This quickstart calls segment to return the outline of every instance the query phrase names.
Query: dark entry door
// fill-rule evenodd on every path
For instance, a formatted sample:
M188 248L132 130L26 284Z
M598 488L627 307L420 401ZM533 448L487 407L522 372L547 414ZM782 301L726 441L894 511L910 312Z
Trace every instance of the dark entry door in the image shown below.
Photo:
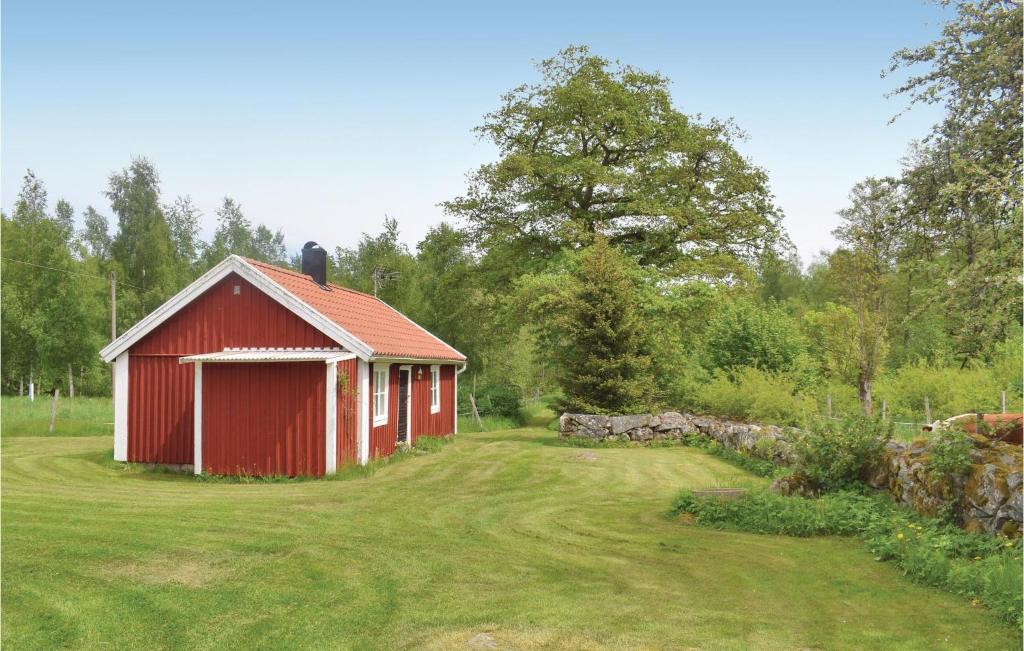
M400 370L399 375L398 400L398 418L396 432L396 442L401 443L407 441L408 425L408 392L410 375L408 370Z

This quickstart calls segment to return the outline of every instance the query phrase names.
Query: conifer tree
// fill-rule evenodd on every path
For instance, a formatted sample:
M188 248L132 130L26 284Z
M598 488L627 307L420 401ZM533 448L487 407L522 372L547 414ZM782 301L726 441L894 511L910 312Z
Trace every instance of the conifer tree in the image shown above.
M574 412L621 414L649 411L654 401L654 381L648 336L642 318L633 265L604 238L598 237L591 246L582 251L572 289L568 292L559 320L562 333L559 344L552 349L558 368L562 369L563 409Z

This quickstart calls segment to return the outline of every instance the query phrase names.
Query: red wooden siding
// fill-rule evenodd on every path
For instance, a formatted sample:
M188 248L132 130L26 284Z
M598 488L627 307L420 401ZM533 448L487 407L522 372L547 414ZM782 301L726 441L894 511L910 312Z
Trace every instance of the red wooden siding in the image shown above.
M413 367L412 418L413 442L417 436L443 436L454 432L454 409L455 405L454 386L455 367L451 365L440 365L440 412L430 414L430 365L418 365ZM417 380L415 375L422 368L422 378Z
M352 359L338 363L337 412L336 421L338 434L337 447L337 467L357 462L358 408L357 402L358 382L358 359Z
M210 363L203 366L203 471L215 474L282 475L323 475L325 471L326 369L322 362L295 363Z
M192 464L193 415L193 366L178 364L179 356L220 351L227 347L333 347L338 345L236 274L231 274L181 310L131 348L129 362L128 461L170 464ZM234 286L239 286L239 295L234 294Z
M388 376L389 383L388 398L388 418L387 423L378 427L373 427L373 394L374 368L375 364L370 364L370 391L369 396L370 410L370 417L369 455L371 459L392 454L396 446L398 411L398 379L399 365L391 364Z
M193 464L193 398L194 370L192 365L180 365L177 357L157 356L129 356L128 448L127 461L166 464Z
M440 412L430 414L430 365L413 365L410 378L412 385L412 402L409 414L413 443L418 436L443 436L454 432L455 393L454 377L455 373L455 365L440 365L441 399ZM406 397L398 395L400 364L395 363L390 366L389 379L389 410L388 421L385 425L373 427L373 415L370 413L370 458L391 455L394 451L396 442L398 413L398 401ZM371 364L370 377L370 405L372 413L373 373ZM417 372L422 370L422 377L417 379Z

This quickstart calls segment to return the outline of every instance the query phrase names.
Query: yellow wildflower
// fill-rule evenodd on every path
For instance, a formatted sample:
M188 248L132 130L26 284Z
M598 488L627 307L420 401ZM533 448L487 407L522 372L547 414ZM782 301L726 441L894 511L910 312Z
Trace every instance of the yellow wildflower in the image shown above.
M899 532L896 537L897 537L898 540L903 540L904 536L905 535L901 532Z

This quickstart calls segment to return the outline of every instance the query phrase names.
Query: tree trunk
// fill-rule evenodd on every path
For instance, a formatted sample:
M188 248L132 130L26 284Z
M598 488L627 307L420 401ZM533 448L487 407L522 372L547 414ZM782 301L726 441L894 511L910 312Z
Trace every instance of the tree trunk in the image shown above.
M23 396L24 394L24 378L23 376L19 376L19 397Z
M68 364L68 395L69 399L73 399L75 394L74 387L74 383L73 372L71 364Z
M873 416L871 380L866 375L862 374L858 379L858 388L860 401L865 415L869 417Z
M52 396L51 411L49 425L49 433L53 434L55 427L57 412L57 408L59 396L59 388L55 388Z
M30 371L28 389L28 396L30 401L34 401L34 373L33 368L30 364Z

